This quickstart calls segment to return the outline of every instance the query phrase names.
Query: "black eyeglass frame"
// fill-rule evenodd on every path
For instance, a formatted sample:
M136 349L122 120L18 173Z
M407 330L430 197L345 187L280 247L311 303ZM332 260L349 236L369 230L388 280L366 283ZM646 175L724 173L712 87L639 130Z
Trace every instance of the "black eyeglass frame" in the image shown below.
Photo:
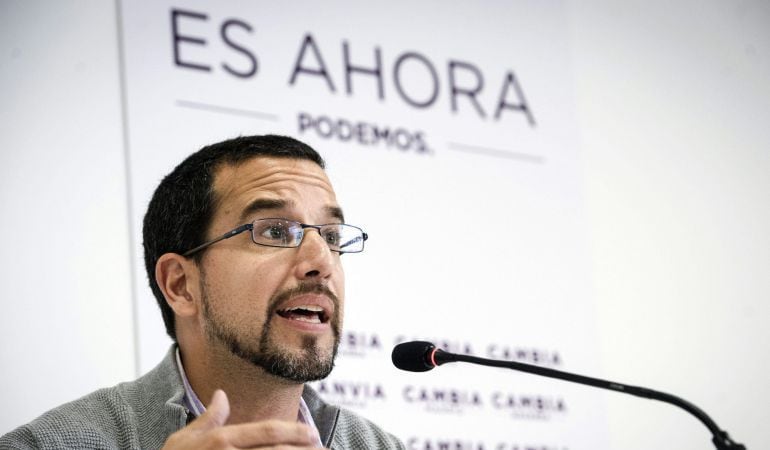
M308 228L315 229L320 233L322 228L331 225L337 226L342 225L354 228L360 231L364 242L368 239L368 234L358 227L353 225L333 223L316 225L307 224L283 218L265 218L263 219L257 219L250 223L244 224L237 227L218 237L206 242L183 253L181 256L188 257L218 242L232 237L247 231L253 231L255 222L266 220L281 220L292 223L298 224L301 228L303 232L302 236L300 237L296 246L272 245L256 242L252 232L252 242L256 245L279 248L298 248L304 238L304 230ZM347 251L332 249L329 250L339 253L359 253L363 251L363 242L361 249L356 251ZM350 244L350 242L340 245L340 248Z

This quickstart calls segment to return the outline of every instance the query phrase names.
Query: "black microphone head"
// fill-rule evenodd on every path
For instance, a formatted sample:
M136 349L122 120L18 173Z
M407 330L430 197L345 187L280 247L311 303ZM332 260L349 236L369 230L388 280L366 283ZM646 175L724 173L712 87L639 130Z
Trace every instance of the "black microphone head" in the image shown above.
M433 369L435 365L431 360L431 354L435 347L432 343L425 341L412 341L399 344L395 346L392 352L392 362L398 369L415 372L421 372Z

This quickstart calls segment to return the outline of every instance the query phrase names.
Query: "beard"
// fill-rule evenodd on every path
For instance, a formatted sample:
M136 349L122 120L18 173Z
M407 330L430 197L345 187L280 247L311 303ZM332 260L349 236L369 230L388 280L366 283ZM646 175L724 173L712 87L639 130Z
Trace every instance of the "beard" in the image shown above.
M272 296L269 301L257 345L250 339L246 338L232 327L230 321L223 318L211 307L205 275L201 274L202 310L207 338L212 343L219 343L225 347L234 355L262 369L267 373L291 382L302 383L326 378L333 369L340 338L339 299L324 285L312 283L300 283L296 287L282 291ZM329 318L333 336L333 344L331 349L325 349L320 346L318 337L310 335L303 336L299 352L281 345L274 337L271 328L272 321L277 315L278 306L292 297L306 293L324 294L329 297L334 305L334 314Z

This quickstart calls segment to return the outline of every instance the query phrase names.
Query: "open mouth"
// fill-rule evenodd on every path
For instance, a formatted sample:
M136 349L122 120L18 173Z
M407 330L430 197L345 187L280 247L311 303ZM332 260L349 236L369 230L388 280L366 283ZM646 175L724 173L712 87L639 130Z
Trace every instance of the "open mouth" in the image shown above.
M329 321L329 317L322 307L311 305L301 305L279 310L278 309L277 314L282 317L290 320L294 320L311 323L326 323Z

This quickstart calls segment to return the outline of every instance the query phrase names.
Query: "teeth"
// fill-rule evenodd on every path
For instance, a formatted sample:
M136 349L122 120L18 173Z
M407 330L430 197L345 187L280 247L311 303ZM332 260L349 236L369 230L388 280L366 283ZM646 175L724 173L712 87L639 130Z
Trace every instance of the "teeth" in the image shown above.
M323 308L317 306L309 305L305 305L301 306L293 307L287 310L288 311L300 310L301 309L310 311L315 312L322 312Z
M322 307L315 305L301 305L293 307L277 312L282 316L288 319L311 323L323 323L324 311Z
M321 323L321 321L317 315L313 315L315 316L292 316L290 320L294 320L312 323Z

